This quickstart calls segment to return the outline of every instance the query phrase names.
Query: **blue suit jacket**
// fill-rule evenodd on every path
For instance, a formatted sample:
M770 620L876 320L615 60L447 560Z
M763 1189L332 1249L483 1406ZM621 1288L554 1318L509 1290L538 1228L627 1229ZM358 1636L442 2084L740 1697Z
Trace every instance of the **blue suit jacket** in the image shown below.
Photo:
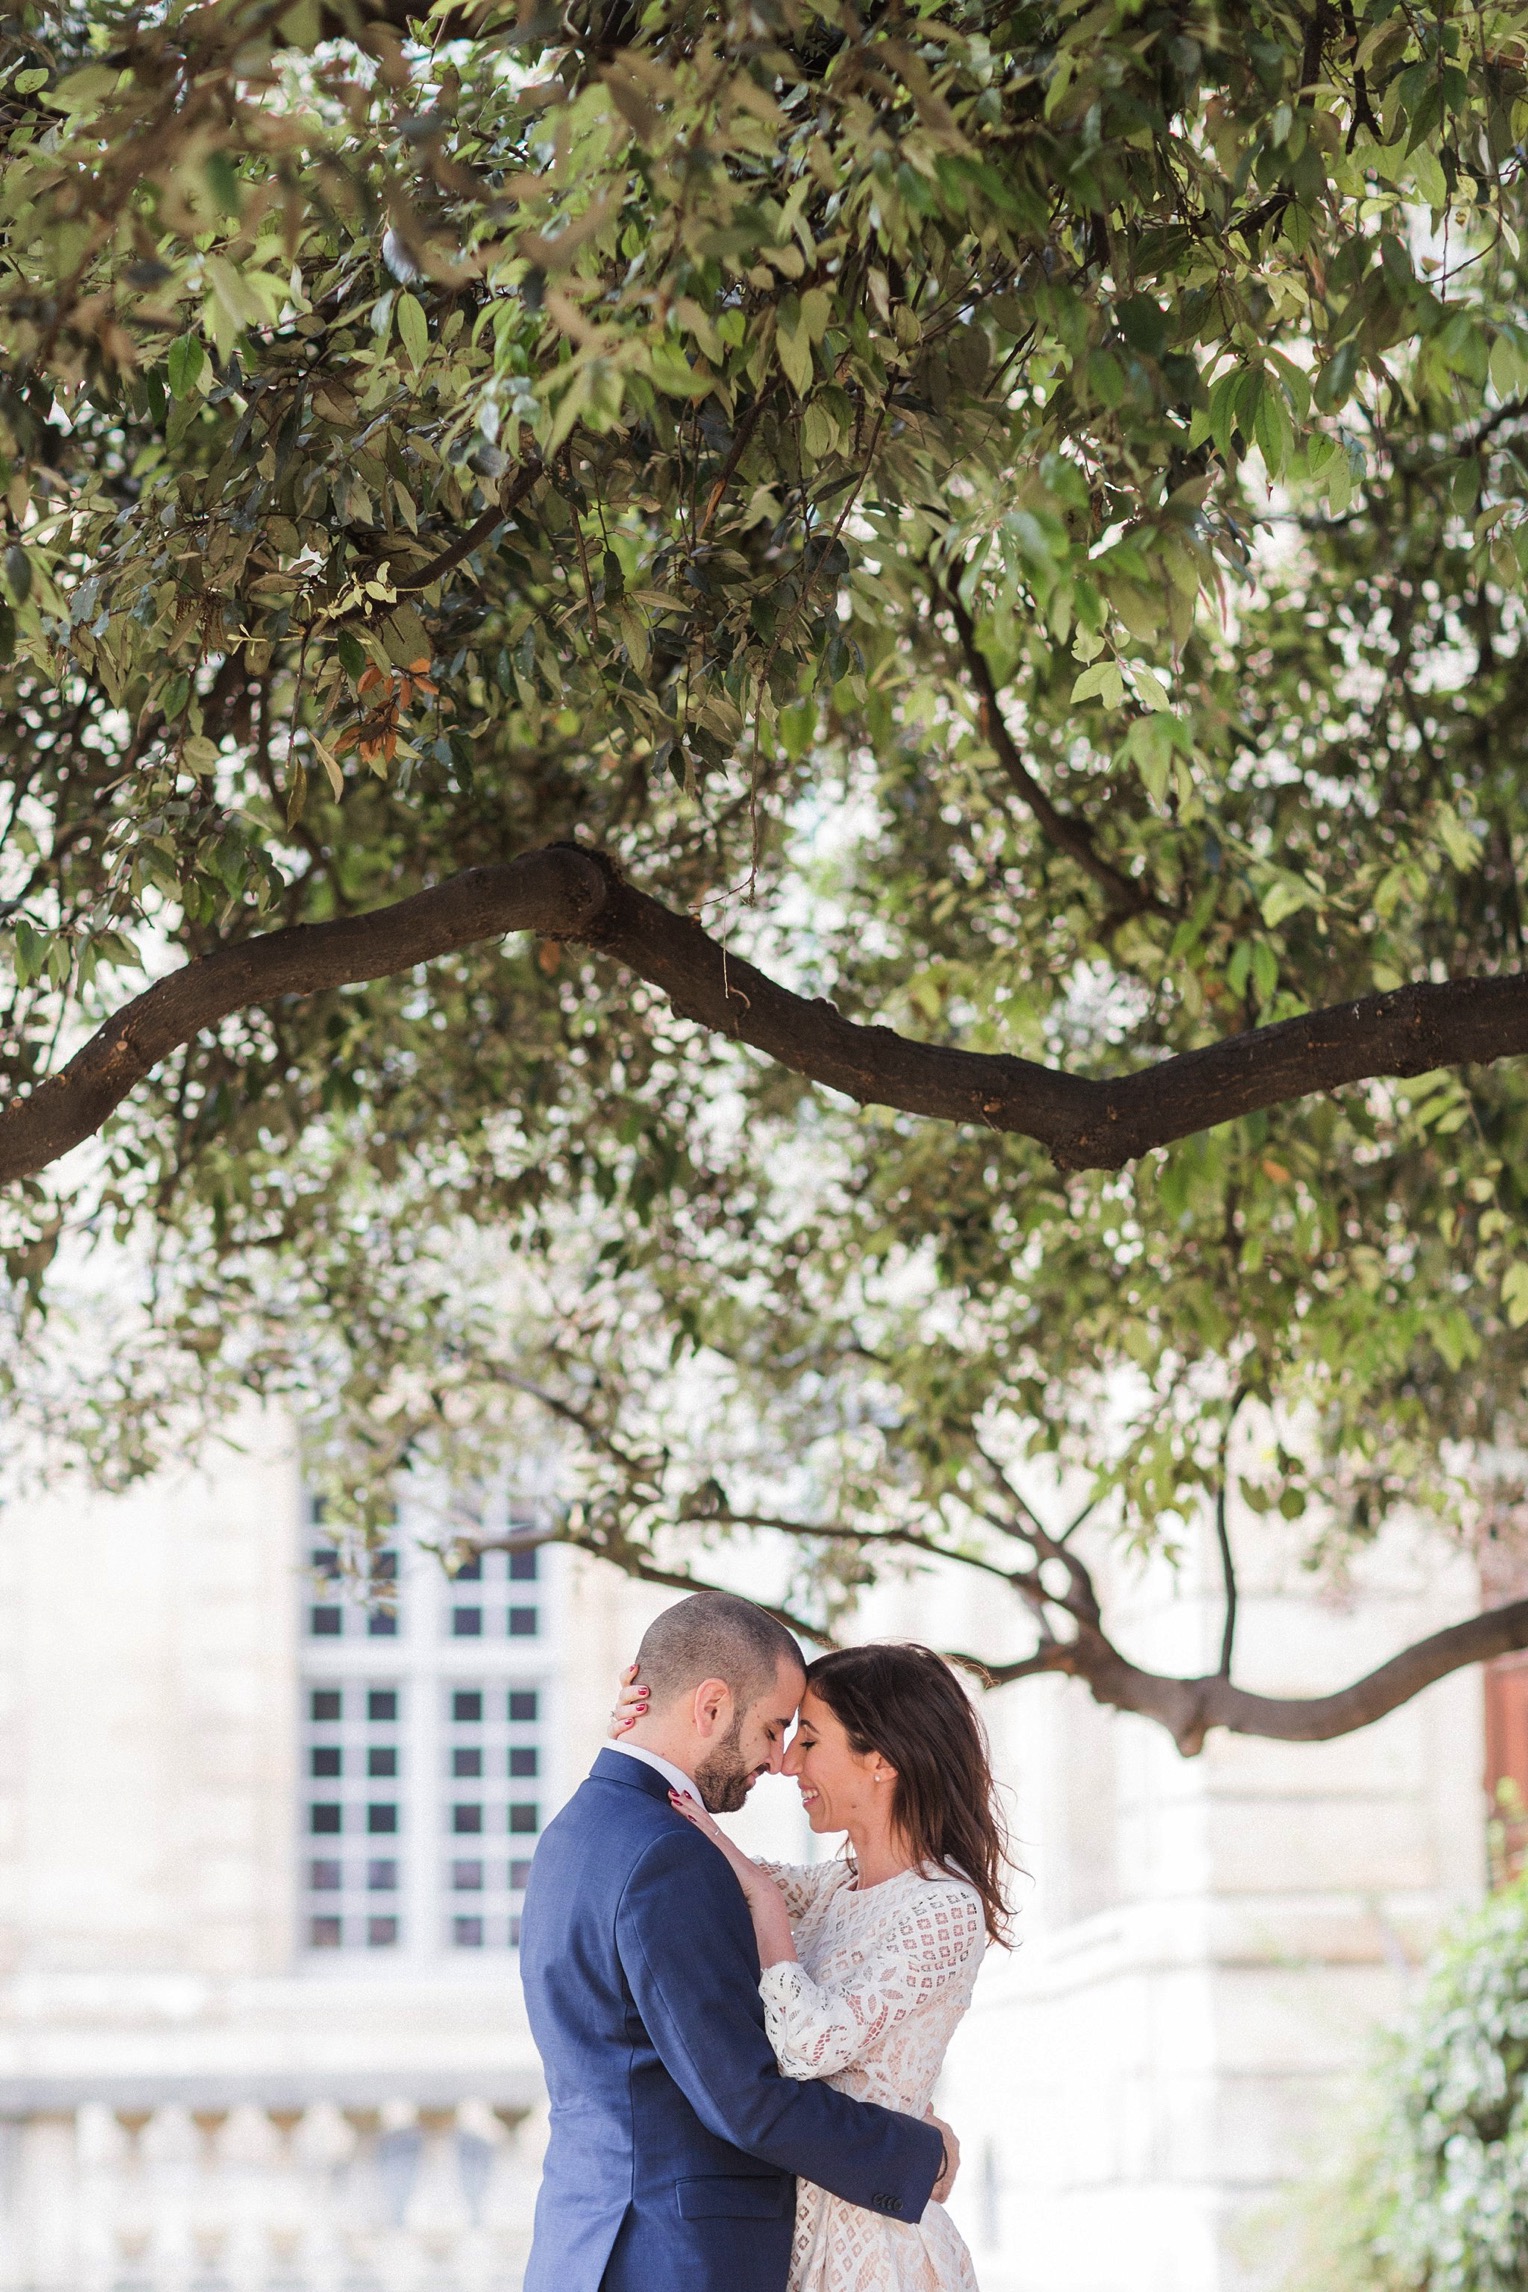
M782 2292L787 2279L798 2173L854 2203L908 2222L920 2218L939 2170L941 2142L932 2126L847 2097L824 2083L783 2079L765 2034L756 1944L743 1895L723 1856L672 1809L664 1777L641 1762L608 1750L540 1840L522 1916L521 1970L530 2022L546 2070L552 2122L524 2292Z

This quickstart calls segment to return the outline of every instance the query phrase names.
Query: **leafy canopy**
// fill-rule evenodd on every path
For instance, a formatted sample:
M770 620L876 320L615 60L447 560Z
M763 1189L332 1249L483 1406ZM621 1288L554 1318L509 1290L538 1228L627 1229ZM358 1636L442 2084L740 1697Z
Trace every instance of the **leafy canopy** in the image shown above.
M150 972L243 936L376 907L467 866L576 836L797 984L909 1033L1111 1073L1398 981L1517 969L1522 959L1528 327L1520 281L1528 9L1506 6L927 3L474 7L419 21L258 0L139 12L88 4L11 13L0 53L0 429L7 536L0 713L8 1087L26 1092ZM990 1555L992 1474L1040 1451L1086 1467L1135 1535L1165 1534L1225 1477L1228 1418L1250 1396L1289 1437L1241 1481L1244 1500L1298 1515L1319 1472L1324 1533L1365 1525L1521 1419L1528 1295L1525 1087L1511 1066L1286 1104L1104 1175L1062 1175L1027 1141L850 1111L688 1025L597 958L515 940L374 985L244 1012L170 1062L75 1163L20 1190L6 1214L19 1337L65 1236L146 1233L155 1261L151 1340L120 1347L68 1421L120 1473L144 1463L181 1397L252 1384L319 1394L334 1481L364 1513L401 1462L500 1439L530 1398L578 1443L567 1529L633 1565L660 1565L673 1522L789 1515L812 1599L832 1608L882 1556L827 1529L914 1534Z

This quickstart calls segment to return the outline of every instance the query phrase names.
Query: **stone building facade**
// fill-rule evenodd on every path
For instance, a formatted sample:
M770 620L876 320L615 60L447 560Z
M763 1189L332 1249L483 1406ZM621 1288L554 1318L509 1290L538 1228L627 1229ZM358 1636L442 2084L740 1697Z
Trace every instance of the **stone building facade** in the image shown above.
M514 1970L518 1888L537 1833L598 1748L615 1675L661 1598L567 1553L544 1552L535 1576L511 1576L501 1554L454 1584L414 1546L407 1517L369 1605L324 1574L291 1451L274 1426L257 1426L209 1466L110 1501L68 1484L0 1513L0 2292L515 2292L527 2243L541 2137L541 2086ZM1359 1737L1314 1748L1217 1739L1192 1763L1146 1722L1103 1714L1069 1682L1027 1682L986 1704L1026 1866L1016 1952L992 1957L941 2099L966 2143L958 2210L986 2292L1273 2292L1289 2191L1328 2141L1373 2026L1393 2012L1437 1924L1484 1886L1482 1683L1465 1673ZM1336 1683L1474 1603L1472 1571L1402 1539L1373 1557L1362 1597L1341 1604L1271 1559L1243 1588L1242 1667L1250 1685L1295 1692ZM1219 1639L1216 1589L1190 1562L1113 1586L1130 1652L1168 1667L1203 1666ZM970 1586L923 1577L875 1594L862 1628L1003 1652L1014 1626ZM789 1785L761 1784L743 1828L770 1852L809 1852Z

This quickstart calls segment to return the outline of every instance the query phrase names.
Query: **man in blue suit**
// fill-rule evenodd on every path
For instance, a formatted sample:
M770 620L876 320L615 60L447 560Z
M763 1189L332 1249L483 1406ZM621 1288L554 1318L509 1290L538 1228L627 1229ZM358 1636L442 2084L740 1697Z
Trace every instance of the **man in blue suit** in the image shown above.
M783 2079L765 2034L755 1937L741 1891L723 1857L672 1808L670 1790L694 1791L713 1813L736 1811L760 1774L777 1770L805 1682L801 1656L790 1634L745 1600L703 1592L664 1612L642 1641L638 1661L652 1706L620 1744L600 1751L591 1774L545 1832L535 1858L522 1921L521 1968L531 2027L546 2070L552 2118L525 2292L785 2292L798 2174L858 2205L913 2223L953 2179L955 2143L947 2128L853 2100L824 2083Z

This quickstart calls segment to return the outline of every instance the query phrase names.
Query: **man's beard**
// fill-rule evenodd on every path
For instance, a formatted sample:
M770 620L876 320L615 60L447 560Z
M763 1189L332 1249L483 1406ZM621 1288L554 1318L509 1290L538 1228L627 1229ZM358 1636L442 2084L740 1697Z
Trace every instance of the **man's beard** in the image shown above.
M694 1778L704 1806L710 1814L733 1813L742 1808L760 1769L747 1769L739 1756L743 1720L738 1717L718 1747L696 1765Z

